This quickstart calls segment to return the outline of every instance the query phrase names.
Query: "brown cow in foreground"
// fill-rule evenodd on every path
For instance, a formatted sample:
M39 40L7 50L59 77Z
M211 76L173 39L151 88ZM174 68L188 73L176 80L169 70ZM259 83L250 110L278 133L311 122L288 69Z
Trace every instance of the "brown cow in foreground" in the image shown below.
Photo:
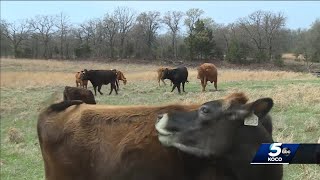
M70 180L74 179L81 180L155 180L189 180L194 179L198 180L211 179L229 179L234 177L233 171L227 169L221 169L219 164L209 158L197 157L181 151L175 148L168 148L164 146L159 142L157 133L155 127L156 120L159 114L177 112L188 112L198 109L200 105L178 105L156 106L124 106L90 105L84 104L80 101L66 101L60 103L51 105L39 115L38 123L37 127L40 147L44 161L46 180ZM227 107L233 104L241 104L249 99L242 94L235 94L224 99L218 101Z
M91 90L76 87L72 87L66 86L63 93L63 99L64 101L77 100L81 100L85 103L90 104L96 104L96 102L93 94Z
M218 74L217 69L214 64L210 63L205 63L201 65L197 68L198 73L197 78L200 79L202 87L202 91L206 91L205 90L207 83L207 81L210 81L212 84L214 81L214 86L216 91L217 89L217 78Z
M84 71L80 71L82 72L78 72L75 74L76 82L76 87L80 87L79 86L83 88L87 89L88 80L82 80L82 78Z
M162 81L165 86L166 84L163 77L163 73L166 67L161 67L157 69L157 80L160 87L160 79ZM172 85L172 81L171 80L170 87ZM171 69L173 68L168 68L167 69Z

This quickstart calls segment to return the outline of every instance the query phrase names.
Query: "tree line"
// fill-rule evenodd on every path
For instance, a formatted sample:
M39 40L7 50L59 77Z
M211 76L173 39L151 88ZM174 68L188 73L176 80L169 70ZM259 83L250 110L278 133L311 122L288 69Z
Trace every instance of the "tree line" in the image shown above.
M103 17L89 20L78 25L70 23L70 17L63 13L56 15L38 15L33 18L12 22L1 20L1 57L12 56L16 58L55 59L84 59L88 58L97 59L142 59L140 58L153 60L162 59L178 60L185 59L194 61L208 59L226 60L233 63L267 62L279 60L283 52L292 52L298 55L302 54L306 61L320 62L320 19L315 20L310 29L303 29L293 30L286 27L286 17L281 12L256 11L229 24L218 24L212 18L204 16L204 11L200 9L190 9L186 12L176 11L168 11L162 15L157 11L150 11L138 13L127 7L118 7L112 12L108 12Z

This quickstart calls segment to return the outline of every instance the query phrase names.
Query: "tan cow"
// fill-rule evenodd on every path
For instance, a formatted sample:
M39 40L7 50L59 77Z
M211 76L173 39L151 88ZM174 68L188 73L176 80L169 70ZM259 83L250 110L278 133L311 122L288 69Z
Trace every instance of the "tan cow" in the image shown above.
M207 83L207 81L210 81L212 84L214 81L214 86L216 91L217 89L217 78L218 74L217 69L214 64L210 63L205 63L201 65L197 68L198 73L197 78L200 79L202 87L202 91L206 91L205 90Z
M160 79L162 81L165 86L166 84L163 77L163 73L165 69L171 69L173 68L165 67L161 67L157 69L157 80L160 87ZM171 81L170 86L172 86L172 82Z
M84 71L80 71L82 72L78 72L75 74L76 82L76 87L80 87L79 86L83 88L87 89L88 80L82 80L82 78Z

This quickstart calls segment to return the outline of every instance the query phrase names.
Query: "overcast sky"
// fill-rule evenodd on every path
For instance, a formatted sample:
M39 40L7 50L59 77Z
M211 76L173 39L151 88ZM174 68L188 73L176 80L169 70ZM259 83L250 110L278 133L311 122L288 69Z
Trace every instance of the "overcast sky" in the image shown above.
M107 12L112 12L117 6L125 6L133 9L137 12L150 11L154 10L159 11L163 14L164 12L178 10L184 12L191 8L199 8L205 11L204 17L211 17L216 22L226 24L236 21L238 18L246 16L257 10L265 10L275 12L282 12L287 18L287 27L292 29L303 28L309 28L310 26L317 18L320 19L320 1L239 1L158 1L77 1L1 1L1 18L11 22L22 19L35 17L37 15L55 15L62 11L69 16L72 23L80 23L93 18L101 18Z

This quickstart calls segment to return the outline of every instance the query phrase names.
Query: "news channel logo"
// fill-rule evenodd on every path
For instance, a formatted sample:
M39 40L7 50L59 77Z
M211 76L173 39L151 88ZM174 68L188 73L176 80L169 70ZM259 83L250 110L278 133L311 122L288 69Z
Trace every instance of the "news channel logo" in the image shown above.
M289 164L289 163L292 159L299 145L300 144L293 144L273 143L265 143L267 144L262 144L258 150L251 164Z
M291 150L287 147L281 148L282 144L283 143L274 143L269 146L269 152L268 154L269 156L267 161L270 162L282 162L283 160L281 156L282 155L287 157L288 156L291 154Z

